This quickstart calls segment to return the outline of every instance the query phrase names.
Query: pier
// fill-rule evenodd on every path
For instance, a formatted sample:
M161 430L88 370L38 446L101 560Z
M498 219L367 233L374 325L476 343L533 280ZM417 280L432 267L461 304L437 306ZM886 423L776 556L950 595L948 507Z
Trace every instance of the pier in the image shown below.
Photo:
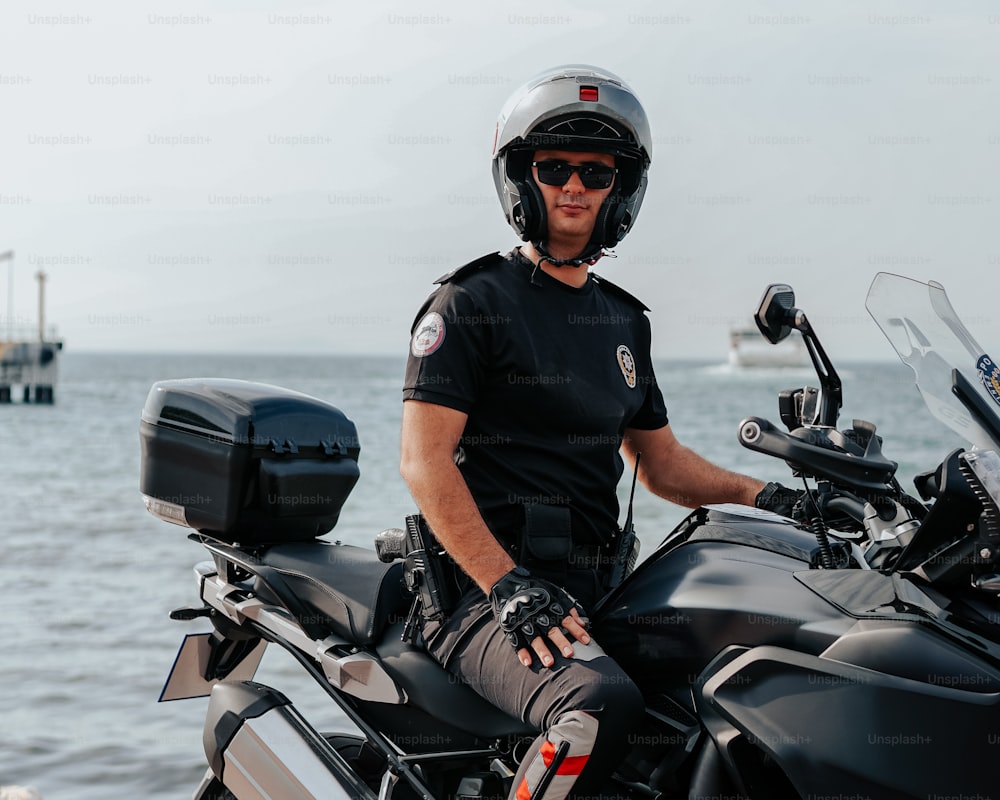
M38 282L38 323L36 335L32 335L30 329L15 327L13 309L13 251L0 253L0 261L6 260L8 264L8 306L7 325L0 333L0 389L0 404L9 404L19 397L24 403L53 404L58 375L59 356L64 343L57 338L54 331L45 329L44 301L45 273L40 271L34 276Z

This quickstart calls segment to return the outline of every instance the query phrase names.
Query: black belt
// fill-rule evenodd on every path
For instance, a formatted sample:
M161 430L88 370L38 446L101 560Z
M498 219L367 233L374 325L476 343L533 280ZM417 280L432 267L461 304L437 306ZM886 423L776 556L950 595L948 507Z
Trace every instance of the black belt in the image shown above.
M484 519L498 541L517 563L528 568L543 566L555 566L533 559L530 553L525 553L523 544L526 528L526 516L524 507L520 505L514 505L483 512ZM577 570L610 570L615 561L613 547L596 544L573 544L560 565L562 569ZM578 534L577 525L572 525L574 537ZM616 532L613 539L618 538Z
M613 553L607 548L599 545L577 545L572 548L569 558L569 569L585 569L601 571L610 569L614 563Z

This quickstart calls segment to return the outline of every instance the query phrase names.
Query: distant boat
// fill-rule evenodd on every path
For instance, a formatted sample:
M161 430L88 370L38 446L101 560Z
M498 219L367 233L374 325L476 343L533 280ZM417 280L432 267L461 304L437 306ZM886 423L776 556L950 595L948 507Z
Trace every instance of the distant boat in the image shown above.
M770 344L755 327L743 327L730 329L729 365L735 367L768 367L772 368L783 367L808 367L811 363L807 349L801 336L794 332L778 344Z

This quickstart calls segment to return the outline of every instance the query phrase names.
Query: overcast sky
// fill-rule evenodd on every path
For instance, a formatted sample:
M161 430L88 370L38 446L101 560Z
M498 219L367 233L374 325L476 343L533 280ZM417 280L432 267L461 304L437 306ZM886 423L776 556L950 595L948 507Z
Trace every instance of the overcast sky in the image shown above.
M14 324L36 323L35 271L49 274L47 316L72 350L364 353L405 353L411 319L435 278L478 255L516 245L494 195L489 159L496 114L508 94L539 69L581 61L611 68L631 84L647 107L655 140L650 185L636 228L597 271L633 291L653 309L654 356L725 358L728 328L747 319L768 282L790 282L830 350L842 357L892 357L862 306L867 287L879 269L942 281L971 330L984 345L1000 340L1000 326L988 300L998 290L1000 179L1000 7L991 2L685 2L407 3L123 2L31 3L5 0L0 16L0 251L14 249ZM6 264L0 263L0 311L7 322Z

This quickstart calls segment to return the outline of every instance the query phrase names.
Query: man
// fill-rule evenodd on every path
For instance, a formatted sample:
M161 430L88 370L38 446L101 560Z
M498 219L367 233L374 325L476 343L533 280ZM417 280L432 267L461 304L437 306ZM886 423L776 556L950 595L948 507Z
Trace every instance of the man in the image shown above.
M423 626L427 651L491 702L543 731L521 764L512 789L520 800L596 793L626 752L628 735L641 721L645 706L638 689L588 634L586 614L609 589L611 567L620 557L616 487L624 469L620 450L633 465L640 452L639 479L655 494L691 508L707 502L755 503L766 484L716 467L676 441L651 364L649 324L640 301L590 272L590 266L628 233L642 202L652 143L645 113L631 90L613 74L585 66L548 71L525 85L507 102L498 120L493 159L494 181L508 221L525 243L509 254L483 257L446 276L416 316L404 389L401 472L431 530L468 577L467 590L447 620Z

